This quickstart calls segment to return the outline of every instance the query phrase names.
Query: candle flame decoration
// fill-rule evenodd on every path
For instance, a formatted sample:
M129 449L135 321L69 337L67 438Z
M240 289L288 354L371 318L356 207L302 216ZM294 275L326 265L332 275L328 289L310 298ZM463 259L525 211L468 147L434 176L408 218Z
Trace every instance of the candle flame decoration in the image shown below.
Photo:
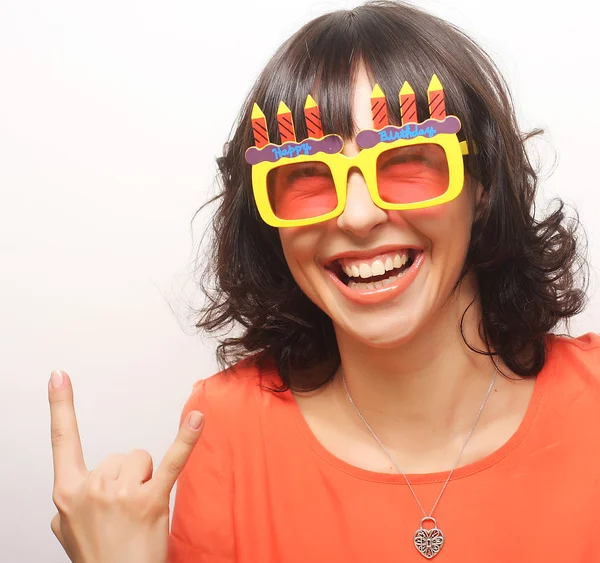
M277 118L278 126L281 139L281 144L288 142L295 142L296 138L294 126L291 111L282 100L278 106Z
M442 121L447 117L444 92L443 87L436 74L433 74L427 91L429 111L431 119ZM416 99L415 93L409 83L405 81L399 93L401 124L418 123ZM386 99L380 86L376 83L371 94L371 106L374 128L378 130L390 125L389 123ZM310 94L306 98L304 113L309 138L322 139L324 135L319 106ZM278 106L277 121L282 145L287 142L296 142L296 136L291 111L282 100ZM269 138L265 115L255 102L251 115L255 147L260 149L269 144Z
M408 123L418 123L417 114L416 97L414 92L409 83L405 81L401 89L399 94L401 118L401 124L404 125Z
M252 127L254 139L254 143L257 148L262 148L269 143L269 138L265 115L257 104L254 103L251 117Z
M436 74L433 74L427 92L430 117L437 120L442 121L446 118L446 111L443 87ZM401 125L405 125L409 123L418 123L416 99L414 91L408 82L405 81L399 93ZM374 124L374 129L379 130L384 128L389 125L385 95L378 84L375 84L371 96L371 102L372 116Z
M317 104L310 94L307 97L304 109L305 119L308 133L310 138L320 139L324 136L319 108Z
M310 138L317 139L322 139L324 135L319 107L310 93L307 97L304 108L304 112L307 129ZM260 149L269 144L269 138L265 116L258 104L254 103L251 117L254 140L254 146ZM283 101L281 101L278 108L277 117L278 127L281 139L281 145L287 142L296 142L296 136L291 111Z
M372 116L375 128L376 129L381 129L389 125L386 99L384 94L379 85L375 83L371 96L371 104Z
M445 99L442 85L436 74L433 74L429 86L427 90L429 110L431 118L441 120L445 119L446 115Z

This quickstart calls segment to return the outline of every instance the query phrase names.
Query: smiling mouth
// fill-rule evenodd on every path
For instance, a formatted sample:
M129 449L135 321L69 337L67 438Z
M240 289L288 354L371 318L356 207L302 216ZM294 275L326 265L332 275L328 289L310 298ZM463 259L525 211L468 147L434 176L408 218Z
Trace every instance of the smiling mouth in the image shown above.
M376 289L390 285L410 269L421 250L413 249L403 249L403 252L408 253L407 261L400 266L387 270L383 274L373 275L369 271L365 272L366 276L358 275L349 276L344 270L340 261L338 259L324 267L331 272L345 285L351 289L364 290L369 290Z

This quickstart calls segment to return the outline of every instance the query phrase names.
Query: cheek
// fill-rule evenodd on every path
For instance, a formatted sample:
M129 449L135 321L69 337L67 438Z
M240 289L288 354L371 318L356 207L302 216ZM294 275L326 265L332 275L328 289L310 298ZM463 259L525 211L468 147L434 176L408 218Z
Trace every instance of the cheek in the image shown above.
M390 212L390 219L399 225L409 224L431 243L434 250L446 249L455 253L463 253L468 245L473 217L473 209L468 199L460 197L446 204L420 209L395 212Z
M413 210L403 211L408 220L415 222L434 222L447 217L448 215L448 210L445 205L440 205L431 207Z
M451 221L455 223L471 224L473 213L473 206L468 197L465 189L459 196L453 200L444 204L435 206L412 210L402 211L406 218L415 221L426 221L432 223L439 221L446 222Z
M284 255L291 272L298 284L302 287L307 268L315 265L315 258L320 241L323 233L321 228L311 227L293 227L279 230L280 238Z

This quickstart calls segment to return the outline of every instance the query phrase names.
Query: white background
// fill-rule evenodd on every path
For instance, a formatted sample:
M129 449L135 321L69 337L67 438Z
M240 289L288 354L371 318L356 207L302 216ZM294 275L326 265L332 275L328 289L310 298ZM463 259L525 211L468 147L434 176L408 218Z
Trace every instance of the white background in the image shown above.
M67 561L48 526L55 510L51 500L52 479L47 382L51 369L62 368L73 376L77 409L87 462L92 468L111 452L145 448L158 460L175 435L181 409L195 380L215 373L214 342L196 336L189 303L201 303L192 275L195 249L208 218L202 214L191 224L193 214L213 190L216 157L227 138L247 91L276 47L307 20L335 8L354 7L355 2L313 1L276 3L268 0L227 2L106 0L102 2L2 0L0 7L0 443L0 561L57 563ZM598 141L600 122L597 28L584 0L570 2L453 0L416 3L464 28L492 54L511 84L523 128L545 127L546 138L534 146L544 163L543 199L556 193L578 208L589 235L591 264L600 264ZM599 298L592 293L589 309L572 323L573 334L597 330L600 323Z

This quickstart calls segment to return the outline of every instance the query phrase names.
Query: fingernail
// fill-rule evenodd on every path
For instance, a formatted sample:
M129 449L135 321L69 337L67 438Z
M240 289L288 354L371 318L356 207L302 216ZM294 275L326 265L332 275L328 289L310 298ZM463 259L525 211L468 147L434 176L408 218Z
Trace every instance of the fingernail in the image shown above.
M60 388L63 382L63 375L61 370L54 370L51 374L50 380L50 384L53 389L57 389Z
M194 430L199 430L203 422L203 414L197 411L193 411L190 416L188 424L191 429Z

